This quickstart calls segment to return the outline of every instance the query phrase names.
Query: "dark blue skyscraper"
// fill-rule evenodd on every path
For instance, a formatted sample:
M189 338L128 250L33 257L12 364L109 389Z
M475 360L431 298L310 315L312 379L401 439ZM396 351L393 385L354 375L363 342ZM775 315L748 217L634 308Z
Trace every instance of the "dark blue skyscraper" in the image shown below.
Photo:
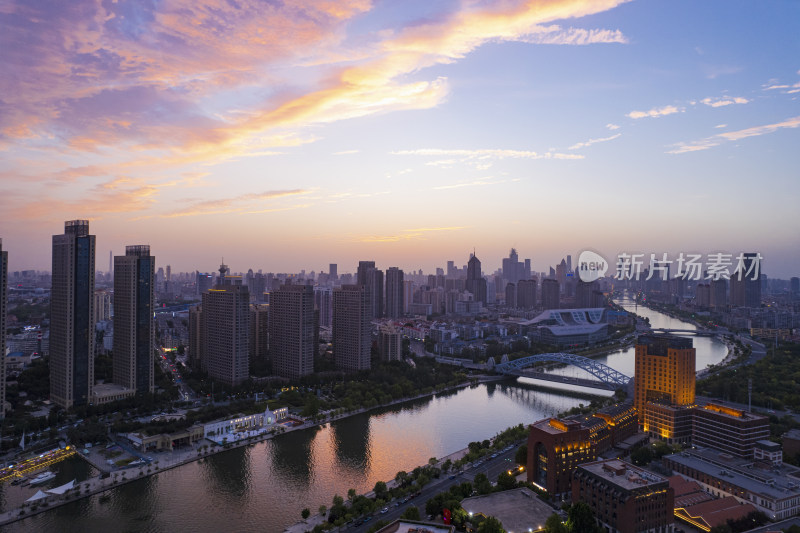
M85 220L65 221L65 233L52 237L52 270L50 348L50 388L52 401L64 408L89 404L94 383L94 346L95 336L93 319L95 262L95 235L89 235L89 222Z
M126 256L115 256L114 269L114 326L113 349L113 379L115 383L138 393L148 393L154 391L154 361L153 357L154 337L153 317L154 307L154 287L155 283L154 268L155 258L151 256L149 245L126 246Z

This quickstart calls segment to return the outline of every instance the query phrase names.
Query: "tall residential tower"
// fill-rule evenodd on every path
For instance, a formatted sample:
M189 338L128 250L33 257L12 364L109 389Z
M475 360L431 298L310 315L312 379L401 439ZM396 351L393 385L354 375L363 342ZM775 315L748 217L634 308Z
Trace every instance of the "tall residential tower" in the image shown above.
M152 393L154 389L154 327L153 323L155 275L154 270L155 258L151 256L149 245L126 246L126 255L114 257L114 307L113 364L113 381L117 384L140 393Z
M94 354L95 332L93 320L95 273L95 236L89 234L89 222L85 220L65 221L65 233L52 236L52 270L50 348L50 384L51 400L65 409L88 404L94 384Z

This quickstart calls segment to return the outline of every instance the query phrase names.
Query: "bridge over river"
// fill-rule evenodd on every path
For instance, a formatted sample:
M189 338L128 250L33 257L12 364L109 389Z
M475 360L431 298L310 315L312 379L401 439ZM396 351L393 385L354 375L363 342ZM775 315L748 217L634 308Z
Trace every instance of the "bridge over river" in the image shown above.
M548 353L532 355L511 361L505 355L500 363L494 365L494 370L501 374L527 377L535 379L544 380L607 390L614 390L626 387L630 381L630 377L600 362L578 355L566 353ZM542 362L549 362L566 364L578 367L592 375L595 379L580 378L546 373L541 367L529 368Z

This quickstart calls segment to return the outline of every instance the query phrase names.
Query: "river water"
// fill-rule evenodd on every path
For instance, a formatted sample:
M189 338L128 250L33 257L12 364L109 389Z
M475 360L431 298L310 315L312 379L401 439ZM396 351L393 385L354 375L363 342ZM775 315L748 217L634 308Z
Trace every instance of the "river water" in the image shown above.
M345 496L350 487L361 493L371 490L377 481L392 479L398 470L409 470L426 463L430 457L441 457L465 447L470 441L483 440L514 424L528 424L587 401L564 393L542 392L523 378L514 383L480 385L347 418L320 428L293 432L247 447L235 449L112 489L101 503L99 494L7 526L5 531L103 532L108 531L164 532L187 531L233 532L248 531L278 532L299 519L302 508L308 507L314 513L321 504L330 506L333 494ZM698 368L718 362L725 356L725 346L714 338L695 338ZM86 479L94 470L77 457L53 467L59 476L53 483ZM633 348L606 355L599 360L628 375L633 375ZM653 327L689 328L687 324L641 307L634 311L649 318ZM3 510L34 494L33 488L2 487ZM624 301L619 303L633 310L634 302Z

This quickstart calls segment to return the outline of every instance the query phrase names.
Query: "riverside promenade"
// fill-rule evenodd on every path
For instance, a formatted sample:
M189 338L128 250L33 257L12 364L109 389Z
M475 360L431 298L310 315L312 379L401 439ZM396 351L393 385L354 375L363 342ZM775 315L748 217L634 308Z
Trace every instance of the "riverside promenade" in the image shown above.
M108 465L93 456L90 461L83 454L77 454L103 473L75 484L74 488L61 495L48 495L40 500L24 503L20 506L0 513L0 527L75 501L111 490L119 486L195 461L232 449L271 439L284 433L312 428L331 422L359 414L433 396L471 386L473 382L467 382L429 393L401 399L369 408L363 408L334 416L324 417L317 421L306 421L299 425L288 428L283 427L274 433L267 431L259 435L230 442L225 445L220 445L207 439L202 439L190 447L156 454L153 463L118 469L109 469ZM505 379L501 376L483 376L475 383L483 383Z

